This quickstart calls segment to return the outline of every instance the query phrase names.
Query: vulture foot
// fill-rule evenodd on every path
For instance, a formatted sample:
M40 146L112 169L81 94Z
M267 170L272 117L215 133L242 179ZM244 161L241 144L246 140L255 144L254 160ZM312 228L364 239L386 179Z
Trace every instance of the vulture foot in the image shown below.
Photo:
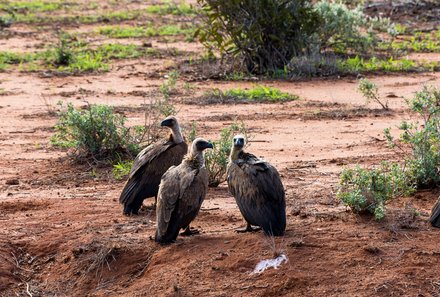
M200 231L199 230L194 228L192 229L188 226L185 230L185 231L180 233L181 236L190 236L195 235L200 233Z
M146 206L144 204L142 207L143 210L150 211L155 211L156 209L156 203L154 204Z
M237 229L236 232L238 233L255 232L256 232L261 230L261 227L257 227L253 228L249 223L245 228Z

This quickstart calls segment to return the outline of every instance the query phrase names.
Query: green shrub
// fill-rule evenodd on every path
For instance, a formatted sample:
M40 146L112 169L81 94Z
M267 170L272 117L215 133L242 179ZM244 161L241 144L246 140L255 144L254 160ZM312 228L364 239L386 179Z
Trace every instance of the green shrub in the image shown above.
M125 126L125 117L114 113L112 107L104 105L89 105L87 110L78 110L70 102L65 110L60 113L60 117L55 127L56 131L55 135L51 139L53 145L65 148L74 148L76 153L80 156L85 157L91 157L96 160L109 159L116 159L128 155L132 156L138 153L140 149L138 136L141 135L142 129L130 129Z
M422 91L417 92L413 99L407 101L410 108L422 118L422 124L417 121L411 123L406 121L402 122L399 128L402 132L400 136L400 142L394 140L388 127L384 132L389 144L404 153L405 157L407 175L419 188L434 187L440 185L440 176L439 172L440 164L440 90L435 88L430 88L425 86ZM409 155L406 149L401 144L409 145L411 151Z
M332 48L344 52L348 49L360 50L365 51L371 44L371 39L368 35L362 34L360 29L368 24L367 16L363 12L362 6L358 6L354 9L350 9L344 4L336 2L332 2L327 0L320 0L314 7L316 11L322 20L322 24L319 28L319 35L321 44L320 48Z
M218 185L226 180L226 170L229 159L230 152L234 135L239 134L244 134L248 140L248 132L246 127L243 122L239 123L235 122L228 127L221 130L220 135L220 140L212 141L213 145L213 149L206 152L205 155L205 163L207 170L209 174L209 187L217 187Z
M284 68L294 56L301 55L307 46L308 39L319 26L319 20L317 14L313 10L309 2L305 0L276 1L270 0L198 0L204 12L204 23L196 32L201 42L210 50L218 50L222 55L229 54L241 56L248 70L255 73L271 73Z
M59 44L55 49L55 64L59 66L66 66L73 62L74 55L69 45L69 41L68 41L66 36L60 36L59 40Z
M275 88L258 85L252 88L247 90L239 89L232 89L224 91L217 89L212 90L206 93L203 97L208 97L212 99L217 99L222 102L228 101L239 102L279 102L295 100L299 99L298 96L283 92Z
M359 82L358 87L358 91L362 93L362 94L366 99L367 103L371 102L369 101L374 101L381 105L383 109L387 110L389 109L387 100L386 102L382 102L378 94L378 90L377 85L365 78L362 78Z
M368 212L374 214L375 219L380 220L385 216L385 203L391 199L399 196L411 194L415 190L409 184L405 173L398 164L391 164L384 162L379 168L373 169L365 169L358 166L353 169L345 168L340 176L339 189L336 196L346 205L350 207L355 212L361 213Z
M133 164L133 160L128 160L130 161L118 161L117 164L114 164L112 173L115 179L120 180L125 178L129 175L131 168Z

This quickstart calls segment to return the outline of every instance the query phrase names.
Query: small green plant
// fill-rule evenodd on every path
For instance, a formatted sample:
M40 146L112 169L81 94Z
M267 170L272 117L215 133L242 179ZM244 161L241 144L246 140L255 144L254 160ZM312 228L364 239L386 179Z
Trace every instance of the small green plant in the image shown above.
M226 180L226 170L229 159L230 152L234 135L239 134L243 134L249 140L248 131L246 127L243 122L234 122L228 127L221 130L220 135L220 140L212 141L213 145L213 149L206 152L205 155L205 163L209 176L209 187L217 187L218 185Z
M336 196L346 205L350 207L355 212L361 213L368 212L374 215L375 219L380 220L384 218L385 214L385 206L386 202L395 197L411 194L415 190L409 184L404 171L398 164L391 164L383 162L379 168L373 169L365 169L358 166L353 169L345 168L340 176L339 189Z
M191 125L189 132L187 134L186 138L189 143L191 143L196 139L197 135L197 122L193 121L192 120Z
M79 157L91 157L96 160L111 159L115 159L125 155L136 155L139 151L139 141L137 137L140 133L133 135L133 131L125 126L125 117L114 113L112 107L104 105L89 105L87 109L83 110L76 109L70 102L65 110L60 112L60 117L58 122L55 127L56 133L50 140L54 146L65 148L73 148Z
M440 90L430 87L425 86L422 91L417 92L413 99L407 101L410 108L421 117L422 123L417 121L412 123L405 121L400 124L399 128L402 132L400 136L400 141L396 141L391 134L389 127L383 131L390 146L397 149L403 153L407 169L406 171L409 179L416 184L418 188L435 187L440 185ZM403 145L407 145L411 149L409 154Z
M68 36L60 34L62 35L59 38L59 44L55 49L55 64L59 66L66 66L72 63L73 61L74 55L71 48L70 47L69 43Z
M129 175L133 162L132 160L126 161L125 161L121 160L123 161L118 161L117 164L114 164L112 173L115 179L119 180L123 179L127 176Z
M246 102L279 102L297 100L300 98L298 96L283 92L275 88L258 85L252 88L247 90L239 89L232 89L224 91L217 89L212 90L206 93L204 96L205 97L213 99L217 99L221 101Z
M370 81L366 78L362 78L359 82L358 86L358 90L366 99L366 100L368 104L371 100L379 104L383 109L387 110L389 109L387 101L383 102L382 101L378 93L378 88L376 84Z

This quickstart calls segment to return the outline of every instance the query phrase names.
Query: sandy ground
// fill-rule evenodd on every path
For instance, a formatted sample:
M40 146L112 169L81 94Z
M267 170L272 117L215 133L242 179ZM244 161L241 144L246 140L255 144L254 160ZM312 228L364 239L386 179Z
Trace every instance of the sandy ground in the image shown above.
M353 214L336 199L338 176L344 166L358 164L368 167L386 159L398 161L398 155L386 148L382 132L385 127L396 127L403 119L415 119L406 107L405 100L426 84L440 86L440 73L369 76L379 87L381 96L388 99L391 111L385 112L373 103L367 104L356 90L357 82L355 78L315 79L307 81L264 81L263 84L300 96L301 100L282 104L235 104L194 105L188 103L210 88L252 87L254 82L191 81L193 93L171 97L179 111L177 116L186 128L193 121L199 122L199 136L216 139L220 130L236 119L245 122L252 135L249 151L268 160L280 171L286 191L288 221L286 236L270 240L261 233L237 234L235 229L245 224L225 182L210 190L194 225L202 231L200 235L188 238L179 237L176 243L163 248L151 240L155 226L155 213L147 209L136 217L123 217L118 198L124 182L115 180L107 169L99 169L92 175L90 166L73 164L66 153L55 149L49 144L57 118L49 113L59 99L82 107L85 102L107 104L126 109L129 125L142 123L144 116L141 105L159 95L158 88L164 82L165 67L175 64L177 59L171 57L115 62L109 73L64 77L25 73L12 69L0 74L0 137L0 296L440 296L438 231L426 223L430 210L440 193L436 190L422 191L413 196L398 199L388 204L388 217L382 222ZM286 254L289 262L260 274L251 273L257 263L280 253ZM37 45L40 41L24 42L30 36L22 35L7 40L9 48L15 50ZM411 208L417 209L421 216L412 216ZM185 43L177 42L175 46L185 48ZM440 55L429 55L429 59L439 59ZM193 46L189 50L200 51L200 46ZM181 77L178 84L183 84L185 77Z

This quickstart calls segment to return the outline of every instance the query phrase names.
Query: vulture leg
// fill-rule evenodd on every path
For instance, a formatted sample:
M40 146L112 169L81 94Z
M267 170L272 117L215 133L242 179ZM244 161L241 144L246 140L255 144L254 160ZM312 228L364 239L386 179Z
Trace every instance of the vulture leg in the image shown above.
M256 227L254 228L250 225L252 224L247 223L247 226L245 228L239 229L236 230L237 233L255 232L259 231L260 229L261 231L261 227Z
M435 227L440 228L440 197L439 199L434 206L432 210L431 216L429 220L430 221L432 226Z
M192 230L189 225L185 228L185 231L180 233L181 236L190 236L195 235L200 233L200 231L199 230L194 228Z

